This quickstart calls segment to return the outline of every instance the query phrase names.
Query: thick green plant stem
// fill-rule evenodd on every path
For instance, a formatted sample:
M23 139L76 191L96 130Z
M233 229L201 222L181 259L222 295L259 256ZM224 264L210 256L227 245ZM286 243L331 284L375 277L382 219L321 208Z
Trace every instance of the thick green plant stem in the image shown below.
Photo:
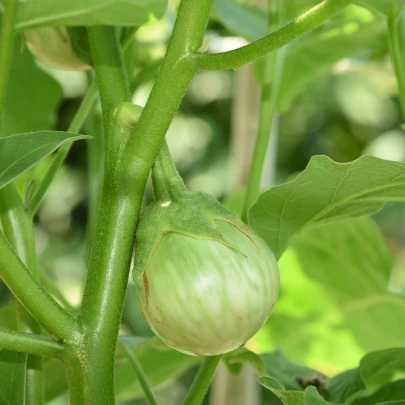
M165 200L170 200L175 192L179 192L186 191L186 188L182 179L178 172L170 154L166 141L164 141L154 164L152 174L152 178L154 194L156 199Z
M62 145L55 154L52 161L31 201L27 210L30 217L33 217L40 205L46 192L53 180L57 172L66 158L70 150L73 143L67 143ZM68 132L78 133L83 125L93 105L98 93L97 85L94 81L88 89L79 108L76 113L72 122L68 129Z
M264 56L270 52L287 44L293 40L315 28L330 18L346 6L355 1L353 0L325 0L300 16L290 23L265 37L247 45L234 50L222 53L212 54L200 54L195 57L199 70L213 70L236 69L259 58Z
M248 211L259 196L261 179L268 148L274 116L276 112L278 97L281 85L283 68L286 51L285 47L266 56L264 66L264 81L261 87L261 98L258 130L250 170L242 215L243 222L247 223L247 217ZM274 31L280 27L284 19L284 0L278 0L270 2L269 11L269 32ZM271 21L273 15L277 15L275 22ZM274 10L270 10L270 6L274 6Z
M158 405L158 404L148 383L141 366L136 357L129 348L124 345L123 344L123 348L133 368L144 393L146 400L149 405Z
M106 164L103 188L92 245L80 319L84 335L83 343L80 347L80 356L76 358L78 348L72 345L72 357L65 363L70 387L72 405L85 404L110 405L114 403L114 355L133 247L136 224L138 220L144 190L149 173L171 121L196 70L189 52L199 49L206 26L212 1L182 0L178 15L167 53L146 106L135 129L121 120L117 108L129 100L124 70L112 28L105 27L89 27L89 36L101 99L103 112Z
M58 340L73 338L78 330L76 320L60 307L56 302L46 291L30 271L29 271L18 257L2 233L0 231L0 277L16 297L23 305L48 332Z
M398 25L399 17L399 8L393 0L390 12L388 18L388 35L391 57L397 79L398 86L402 109L405 118L405 49L401 49L399 38L400 33Z
M204 359L185 399L182 405L200 405L204 399L205 396L209 388L215 372L217 366L222 357L220 354L219 356L207 357Z
M64 352L64 345L52 339L42 336L0 328L0 349L13 350L13 351L24 352L38 356L45 356L52 357L59 360L62 359Z

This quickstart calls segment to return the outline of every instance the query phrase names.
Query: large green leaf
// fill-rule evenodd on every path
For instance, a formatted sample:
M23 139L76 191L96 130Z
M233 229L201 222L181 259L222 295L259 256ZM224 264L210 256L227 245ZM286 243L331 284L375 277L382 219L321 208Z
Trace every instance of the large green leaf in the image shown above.
M405 333L405 297L392 294L387 291L388 282L392 268L392 260L391 255L379 231L371 221L365 218L344 221L339 223L332 223L311 229L301 235L293 246L297 254L303 269L310 277L323 285L328 294L338 305L345 319L346 323L361 346L368 351L403 345L403 337Z
M367 351L402 345L405 329L401 321L405 316L405 301L403 296L390 294L387 289L392 267L392 257L381 234L371 220L364 217L335 223L326 224L309 229L299 236L279 261L281 279L280 296L268 321L251 343L259 350L273 350L276 346L295 362L304 363L326 374L331 375L356 366Z
M79 135L73 133L52 131L41 131L43 132L24 133L0 138L0 188L12 181L18 176L27 170L52 152L63 143L91 137L87 136Z
M332 375L351 367L355 367L365 353L353 336L352 332L345 321L344 315L337 304L322 285L305 273L294 249L288 249L279 262L281 281L279 298L268 321L251 342L252 346L262 351L270 351L277 347L294 362L303 363L328 375Z
M21 405L25 403L25 383L26 361L26 353L18 353L0 349L0 405Z
M54 0L29 0L31 1L22 2L18 8L16 29L23 30L52 25L76 26L105 25L140 26L156 18L160 18L164 15L168 0L57 0L57 7Z
M20 40L17 37L15 43L13 50L13 57L7 89L7 95L5 101L4 111L0 133L0 137L6 136L19 133L38 131L51 128L55 121L56 111L59 105L62 95L62 91L60 85L52 78L38 67L29 51L23 48Z
M405 201L405 163L387 161L369 156L363 156L353 162L345 163L337 163L325 156L316 156L311 159L306 169L291 182L272 188L261 195L254 206L249 210L249 223L263 238L273 250L276 256L280 257L295 235L312 225L353 217L369 215L378 211L389 201Z
M404 379L395 383L392 381L405 373L405 348L394 348L374 352L367 354L361 361L358 369L343 373L329 380L327 385L328 399L332 401L339 401L352 404L361 405L373 405L379 402L384 401L403 399L405 397L404 384ZM375 401L370 400L373 396ZM402 399L398 396L402 394ZM359 398L365 398L360 400Z

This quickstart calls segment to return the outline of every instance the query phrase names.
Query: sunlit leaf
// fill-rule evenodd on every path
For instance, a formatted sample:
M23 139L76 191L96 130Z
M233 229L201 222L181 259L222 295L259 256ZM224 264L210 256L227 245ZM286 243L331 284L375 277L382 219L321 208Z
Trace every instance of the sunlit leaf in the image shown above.
M400 321L405 319L405 298L388 292L388 283L392 268L392 257L378 229L370 220L363 218L316 227L305 232L297 239L294 248L304 270L310 277L323 285L328 294L338 305L348 326L361 346L367 351L402 345L405 331L404 323Z
M345 163L337 163L325 156L314 156L306 168L294 181L272 188L261 195L256 203L249 211L249 223L259 233L272 249L277 257L281 255L296 234L313 225L352 217L369 215L378 211L389 201L405 201L405 163L387 161L369 156L363 156L353 162Z
M81 139L87 139L91 137L79 135L73 133L52 131L42 131L38 132L19 134L6 137L0 139L0 188L4 186L52 152L64 142L69 142Z

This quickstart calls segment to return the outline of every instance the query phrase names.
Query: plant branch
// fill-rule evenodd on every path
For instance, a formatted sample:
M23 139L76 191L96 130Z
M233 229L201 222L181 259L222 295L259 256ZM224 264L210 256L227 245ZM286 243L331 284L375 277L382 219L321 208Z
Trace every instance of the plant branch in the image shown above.
M394 1L392 4L391 9L388 18L388 37L391 56L392 61L397 79L398 86L402 109L404 117L405 117L405 49L401 50L399 38L398 15L398 10Z
M212 54L200 54L195 56L195 61L200 70L212 70L237 69L242 66L264 56L270 52L287 44L302 35L312 30L330 18L355 0L325 0L309 10L285 26L261 39L234 50L222 53Z
M70 150L73 143L67 143L62 145L55 154L51 163L42 179L40 184L31 201L27 210L29 216L33 217L38 209L43 199L46 192L53 180L57 172L66 158ZM88 89L79 108L76 113L67 132L78 133L83 125L93 105L98 93L97 85L94 81Z
M218 355L220 356L206 357L203 361L196 376L190 389L182 405L200 405L202 402L208 390L215 372L217 366L222 356Z
M11 351L23 352L38 356L46 356L59 359L63 358L64 348L63 344L49 338L43 336L9 330L8 329L0 328L0 349L13 350Z
M273 120L276 111L278 98L281 85L283 68L286 51L285 47L265 56L264 73L264 80L261 86L261 98L258 130L250 170L242 215L243 222L247 223L247 217L248 211L259 195L263 169L268 150ZM279 28L283 22L285 11L284 0L278 0L269 3L275 7L272 14L270 7L268 11L269 21L269 32ZM276 22L272 23L272 15L277 15Z
M114 356L133 248L135 229L139 216L145 185L155 158L158 153L165 135L196 69L189 52L199 48L208 19L212 0L182 0L166 55L145 108L135 128L131 123L121 119L120 112L131 108L126 78L114 31L108 27L92 27L88 29L91 48L102 104L105 144L105 173L103 187L91 249L88 272L81 310L80 320L85 334L83 348L87 367L81 374L85 380L75 385L71 397L72 405L80 404L87 398L89 403L110 405L114 400L114 388L112 384L114 373ZM73 379L78 372L78 363L73 360L67 365L68 379ZM134 108L135 115L140 108Z
M145 395L146 400L149 405L158 405L153 393L147 381L141 366L136 357L129 348L122 344L122 346L133 368Z
M2 233L0 231L0 277L16 297L23 305L47 331L60 341L72 337L77 330L77 324L76 320L60 307L56 302L46 291L29 270L28 270L17 256Z

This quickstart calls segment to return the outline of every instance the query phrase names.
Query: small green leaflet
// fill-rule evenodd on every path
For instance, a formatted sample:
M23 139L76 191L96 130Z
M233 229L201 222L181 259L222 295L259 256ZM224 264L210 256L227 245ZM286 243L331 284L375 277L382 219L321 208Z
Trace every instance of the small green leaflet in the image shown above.
M104 25L133 26L139 26L162 17L165 12L168 0L58 0L55 8L55 0L29 0L31 1L21 2L18 9L16 29L21 31L29 29L52 25L77 26Z
M288 405L341 405L339 404L333 404L330 402L328 402L322 397L314 386L307 387L304 391L285 390L283 386L276 380L270 377L264 376L258 378L259 383L271 391L280 399L283 404Z
M263 362L259 355L249 350L244 347L239 347L239 348L230 352L225 354L222 359L226 365L230 373L234 374L238 374L241 370L243 364L249 364L259 375L263 375L267 374L265 367Z
M294 181L272 188L262 194L249 212L249 223L269 245L278 259L288 246L295 235L311 225L344 219L350 217L366 216L379 211L388 201L405 201L405 163L388 161L368 156L363 156L353 162L345 163L337 163L325 156L314 156L305 170L297 176Z
M6 137L0 139L0 188L2 188L56 149L65 142L69 142L81 139L88 139L92 137L88 136L78 135L73 133L53 131L42 131L36 132L19 134Z

